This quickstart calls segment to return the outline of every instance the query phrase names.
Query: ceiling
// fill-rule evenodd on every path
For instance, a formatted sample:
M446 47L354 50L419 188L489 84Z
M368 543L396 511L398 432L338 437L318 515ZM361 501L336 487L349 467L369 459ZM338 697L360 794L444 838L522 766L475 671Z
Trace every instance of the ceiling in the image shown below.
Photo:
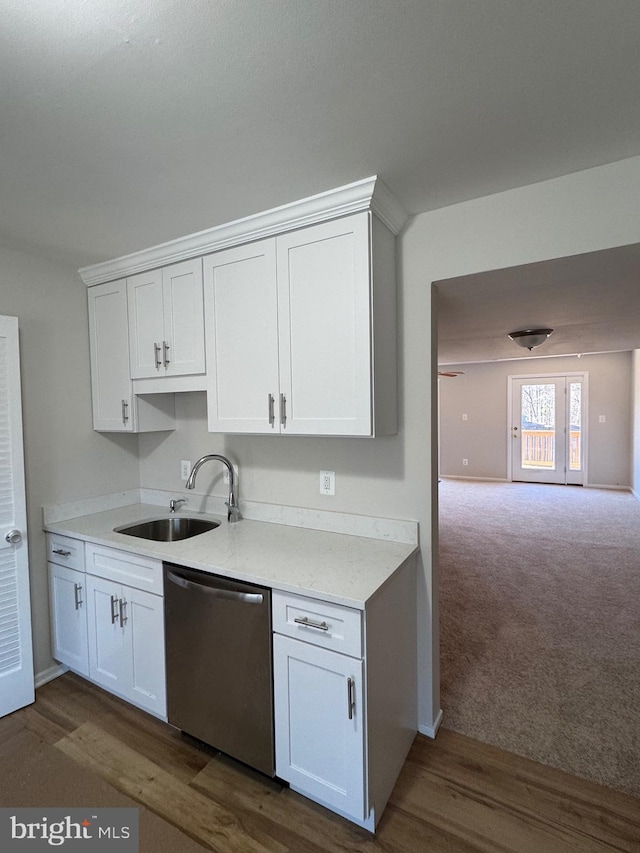
M424 211L640 154L640 50L640 4L624 0L537 0L532 4L501 0L82 0L0 0L0 243L57 256L78 266L110 259L378 173L410 214Z
M640 245L627 246L455 278L437 283L438 349L438 365L450 365L473 362L630 350L640 347ZM515 330L541 327L555 330L546 342L529 353L508 338L508 333Z

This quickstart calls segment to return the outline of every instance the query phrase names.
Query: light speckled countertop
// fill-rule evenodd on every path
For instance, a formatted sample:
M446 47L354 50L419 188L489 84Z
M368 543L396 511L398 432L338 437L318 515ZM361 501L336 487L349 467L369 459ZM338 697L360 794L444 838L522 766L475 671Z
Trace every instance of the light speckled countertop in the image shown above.
M222 523L216 529L179 542L157 542L113 532L115 527L169 514L163 507L146 504L133 505L47 524L47 531L214 573L356 608L363 609L400 566L418 550L419 546L242 519L233 525L218 517L186 512L175 515L215 518Z

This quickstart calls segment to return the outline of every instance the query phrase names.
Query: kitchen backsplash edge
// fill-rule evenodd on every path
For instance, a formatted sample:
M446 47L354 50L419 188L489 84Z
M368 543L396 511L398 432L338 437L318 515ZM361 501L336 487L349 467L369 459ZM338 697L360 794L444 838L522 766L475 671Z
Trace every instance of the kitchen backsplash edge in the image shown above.
M242 518L250 520L345 534L408 544L419 544L418 522L409 520L389 519L306 508L285 506L240 500ZM91 497L73 501L43 506L43 526L58 522L138 503L153 504L167 509L170 499L180 497L177 492L151 489L135 489L127 491ZM220 515L226 513L224 498L190 493L187 499L188 503L182 506L183 511Z

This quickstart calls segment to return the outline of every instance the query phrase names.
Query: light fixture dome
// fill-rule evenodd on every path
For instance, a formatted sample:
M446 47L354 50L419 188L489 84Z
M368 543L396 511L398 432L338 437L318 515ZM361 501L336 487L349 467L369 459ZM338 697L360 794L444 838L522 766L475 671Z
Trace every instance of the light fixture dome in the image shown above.
M534 329L528 329L516 331L509 333L508 337L521 347L531 350L536 347L545 342L552 333L554 329L546 328L538 328Z

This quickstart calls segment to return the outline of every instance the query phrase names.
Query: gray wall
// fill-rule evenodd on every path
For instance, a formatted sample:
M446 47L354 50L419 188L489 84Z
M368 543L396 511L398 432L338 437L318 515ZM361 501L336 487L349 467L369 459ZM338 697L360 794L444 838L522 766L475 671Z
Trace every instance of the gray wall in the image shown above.
M510 437L508 433L507 391L509 375L584 372L588 374L587 484L628 487L631 481L632 358L629 352L565 358L537 358L493 363L458 365L447 369L465 371L463 376L440 379L440 425L441 429L440 468L442 476L466 476L506 480ZM468 459L468 466L462 466L462 458ZM600 414L606 417L604 424L599 421ZM468 420L462 420L462 413L468 414Z
M25 253L0 247L0 314L18 317L19 323L31 592L35 672L41 673L53 665L50 653L50 632L45 540L42 530L41 505L139 487L136 436L109 438L93 433L91 421L90 380L86 290L75 269Z

